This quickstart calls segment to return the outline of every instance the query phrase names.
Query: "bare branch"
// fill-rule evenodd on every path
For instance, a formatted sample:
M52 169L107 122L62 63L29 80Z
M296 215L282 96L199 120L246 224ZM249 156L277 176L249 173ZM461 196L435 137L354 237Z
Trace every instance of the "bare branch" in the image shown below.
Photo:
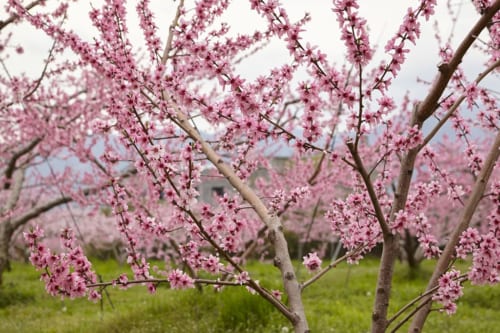
M14 230L21 226L25 224L31 220L50 210L51 209L63 204L70 202L73 200L71 197L65 196L53 200L39 206L33 208L27 212L20 216L9 221L12 226Z
M49 51L49 54L42 70L42 72L39 77L35 82L35 84L33 88L23 97L23 100L26 100L34 94L40 86L43 79L44 78L48 68L50 62L52 57L52 55L56 46L57 42L55 39Z

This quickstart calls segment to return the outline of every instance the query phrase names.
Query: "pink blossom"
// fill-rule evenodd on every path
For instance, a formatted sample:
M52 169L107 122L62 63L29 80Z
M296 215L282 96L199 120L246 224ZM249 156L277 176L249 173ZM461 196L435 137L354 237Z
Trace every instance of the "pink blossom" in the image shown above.
M281 300L282 296L283 293L279 290L272 290L271 292L274 297L279 300Z
M248 272L244 271L240 273L235 275L235 280L238 284L242 285L246 285L249 280L250 280L250 276L249 276Z
M172 289L176 289L193 288L194 286L194 280L185 273L178 269L174 270L168 274L168 280Z
M313 252L303 257L303 265L311 272L318 270L321 266L322 261L321 260L318 256L316 252Z
M456 312L456 302L463 294L463 287L460 280L459 281L460 272L454 269L452 269L442 275L439 279L439 288L437 292L433 295L432 299L443 305L443 311L450 315Z

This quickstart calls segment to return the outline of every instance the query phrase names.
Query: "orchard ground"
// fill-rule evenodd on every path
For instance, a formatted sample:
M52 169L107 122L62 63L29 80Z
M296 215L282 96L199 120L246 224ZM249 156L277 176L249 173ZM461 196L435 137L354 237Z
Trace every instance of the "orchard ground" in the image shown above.
M84 299L63 300L49 296L44 290L44 284L38 280L39 274L29 264L13 263L12 271L5 275L5 284L0 291L0 332L162 332L291 332L292 328L281 314L260 297L252 295L243 288L226 288L218 296L210 286L202 290L203 296L195 289L177 291L169 290L166 286L159 287L155 295L151 295L141 286L131 288L125 291L109 288L103 298L103 302L95 304ZM370 311L374 299L373 288L376 279L378 263L377 259L366 259L356 266L340 265L325 277L304 291L304 300L312 332L368 332L370 325ZM497 332L500 325L500 286L491 287L485 286L471 288L466 282L463 297L459 300L457 313L451 316L433 311L426 325L425 332ZM432 270L433 262L425 262L418 273L410 277L406 265L397 264L390 315L420 293L424 289ZM248 270L259 280L273 288L280 284L279 270L254 262ZM110 280L129 268L112 261L94 261L96 270L104 280ZM305 279L309 273L303 267L299 273L301 279ZM465 267L467 263L457 263L458 268ZM407 331L406 325L400 331Z

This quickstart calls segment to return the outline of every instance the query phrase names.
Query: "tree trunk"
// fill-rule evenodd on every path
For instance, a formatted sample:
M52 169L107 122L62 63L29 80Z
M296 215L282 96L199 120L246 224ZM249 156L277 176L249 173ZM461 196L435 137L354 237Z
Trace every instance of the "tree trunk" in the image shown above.
M384 237L384 243L377 284L375 302L372 315L372 333L381 333L385 332L387 325L387 313L389 304L394 266L399 249L399 236L390 234Z
M419 246L418 241L416 237L411 235L409 231L406 228L405 232L404 243L403 248L405 252L406 258L407 263L410 270L410 277L413 277L413 274L417 272L420 266L420 261L417 257L417 250Z
M268 224L270 227L269 239L273 244L275 251L274 265L280 269L283 283L286 294L288 297L288 306L293 315L288 318L292 324L296 333L306 333L310 332L302 300L302 294L300 285L297 279L288 249L288 245L283 232L283 228L278 217L274 215L272 215Z
M3 283L3 272L9 269L9 259L8 261L9 246L13 232L12 228L8 222L4 222L0 224L0 287Z
M387 327L387 318L394 267L400 248L399 242L400 238L399 234L385 233L383 243L383 251L381 261L379 268L379 272L372 315L372 333L384 333ZM389 220L394 221L396 213L405 208L413 173L413 170L418 153L418 149L409 149L407 154L403 159L398 180L398 185L394 196L394 200ZM416 113L417 103L413 114L412 125L416 123L420 129L423 124L416 121Z

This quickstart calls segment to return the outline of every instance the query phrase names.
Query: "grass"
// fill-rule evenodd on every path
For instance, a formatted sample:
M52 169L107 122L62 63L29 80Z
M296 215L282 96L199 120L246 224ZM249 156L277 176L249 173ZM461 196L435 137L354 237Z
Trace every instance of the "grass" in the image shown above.
M12 272L6 273L4 286L0 290L0 332L142 332L280 332L292 332L291 327L278 311L258 296L252 295L243 288L227 288L218 294L206 286L201 294L196 290L171 291L165 287L160 287L155 295L148 294L144 287L136 287L126 290L108 289L110 297L105 297L102 303L95 304L84 299L64 300L53 298L46 294L36 272L30 265L14 263ZM377 274L377 260L363 260L359 266L341 265L304 291L304 302L312 332L369 332L371 309L374 297L373 292ZM497 315L500 310L500 287L473 287L467 284L464 295L459 302L457 314L451 317L435 311L430 316L423 332L496 332L500 324L500 320ZM410 276L404 265L397 265L396 270L390 312L394 313L422 290L431 272L431 263L423 266L418 274ZM271 289L279 287L279 272L271 266L254 263L248 269L261 283ZM95 263L96 270L106 280L114 278L127 269L112 261ZM302 280L309 276L303 268L299 274Z

